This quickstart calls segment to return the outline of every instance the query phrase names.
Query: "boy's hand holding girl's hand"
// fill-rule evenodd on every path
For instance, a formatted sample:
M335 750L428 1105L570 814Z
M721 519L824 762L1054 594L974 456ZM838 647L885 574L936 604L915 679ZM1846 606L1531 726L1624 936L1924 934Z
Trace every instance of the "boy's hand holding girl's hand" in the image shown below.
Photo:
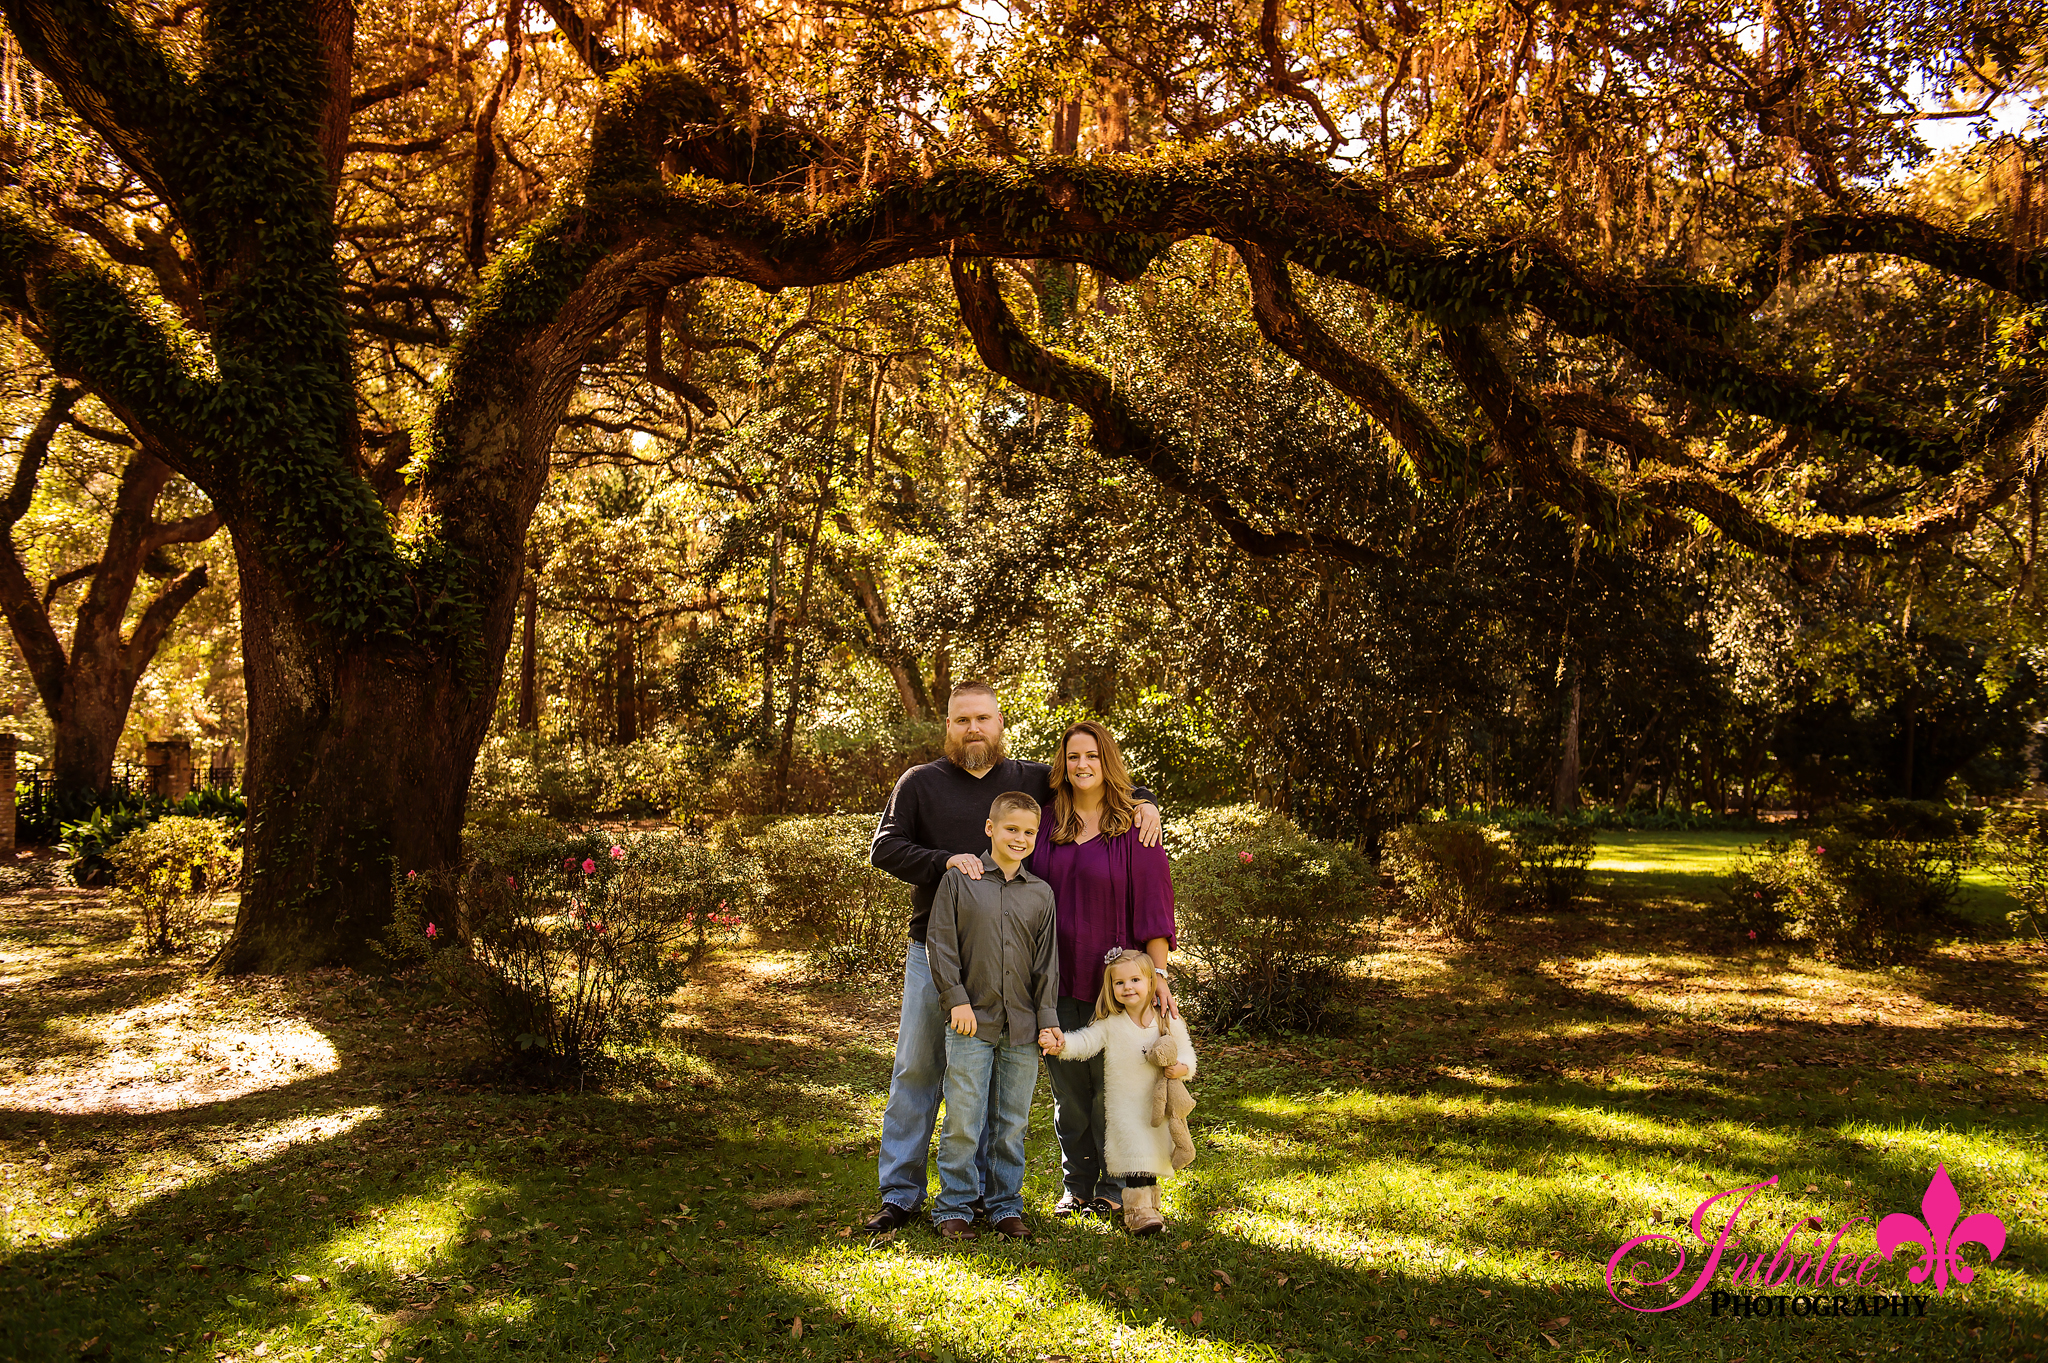
M1038 1042L1043 1054L1058 1056L1064 1047L1064 1035L1060 1029L1048 1027L1041 1030L1038 1037Z
M973 1009L970 1005L962 1004L951 1008L949 1024L953 1030L967 1037L973 1037L977 1034L978 1022Z

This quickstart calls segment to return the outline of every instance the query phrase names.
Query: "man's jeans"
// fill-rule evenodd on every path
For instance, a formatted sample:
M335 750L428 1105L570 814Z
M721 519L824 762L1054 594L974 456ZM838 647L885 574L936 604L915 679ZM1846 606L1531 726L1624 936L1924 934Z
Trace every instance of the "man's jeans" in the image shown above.
M882 1126L878 1163L881 1201L904 1210L914 1210L925 1200L930 1142L945 1080L948 1015L932 982L925 944L908 942L896 1054ZM978 1163L982 1188L988 1185L988 1138L984 1129Z
M1106 1133L1103 1059L1100 1054L1087 1060L1071 1061L1047 1058L1046 1065L1055 1107L1054 1123L1061 1150L1063 1184L1067 1194L1084 1201L1099 1197L1121 1202L1122 1181L1106 1176L1104 1146ZM1093 1004L1063 996L1056 1001L1062 1032L1078 1031L1093 1022Z
M974 1219L971 1204L978 1190L985 1195L987 1219L992 1223L1024 1214L1021 1194L1029 1113L1037 1078L1039 1053L1035 1043L1017 1044L965 1036L949 1029L945 1037L946 1067L944 1086L946 1116L939 1149L940 1193L933 1212L934 1222Z

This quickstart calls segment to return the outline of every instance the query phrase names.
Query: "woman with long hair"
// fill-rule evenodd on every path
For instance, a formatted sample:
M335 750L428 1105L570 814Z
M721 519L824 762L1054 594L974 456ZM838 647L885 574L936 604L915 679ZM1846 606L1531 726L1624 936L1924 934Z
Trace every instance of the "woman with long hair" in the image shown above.
M1032 860L1032 871L1052 886L1057 908L1057 949L1061 980L1057 1006L1061 1030L1083 1028L1093 1020L1105 957L1121 948L1137 949L1152 958L1159 1005L1170 1017L1178 1015L1164 967L1176 939L1169 862L1163 846L1144 847L1135 826L1132 778L1112 734L1100 722L1084 721L1068 726L1051 761L1051 800ZM1064 1217L1085 1209L1108 1215L1122 1210L1122 1183L1105 1169L1104 1069L1101 1056L1086 1060L1048 1059L1065 1188L1054 1214Z

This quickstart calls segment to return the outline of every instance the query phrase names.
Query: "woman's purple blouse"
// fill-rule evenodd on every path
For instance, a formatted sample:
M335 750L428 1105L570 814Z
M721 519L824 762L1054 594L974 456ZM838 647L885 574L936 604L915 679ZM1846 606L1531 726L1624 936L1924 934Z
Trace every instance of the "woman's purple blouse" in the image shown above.
M1031 861L1031 871L1049 883L1055 895L1061 995L1093 1003L1101 991L1104 956L1113 948L1142 948L1149 939L1164 937L1173 946L1176 936L1169 860L1163 847L1143 847L1135 826L1115 838L1099 836L1084 843L1056 844L1051 839L1050 805Z

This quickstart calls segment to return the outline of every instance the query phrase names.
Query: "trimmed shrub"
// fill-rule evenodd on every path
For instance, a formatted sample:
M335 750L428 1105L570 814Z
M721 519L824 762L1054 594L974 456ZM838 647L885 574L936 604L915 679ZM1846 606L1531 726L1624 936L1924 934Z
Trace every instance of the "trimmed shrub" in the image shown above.
M145 951L158 954L179 951L191 944L199 922L221 897L235 888L241 864L236 828L220 820L184 816L161 817L124 837L104 854L118 883L112 900L117 907L132 908L138 913L137 939Z
M1728 892L1739 908L1745 895L1750 905L1741 921L1761 942L1774 922L1783 935L1806 942L1824 959L1861 964L1898 964L1920 955L1938 932L1958 926L1949 913L1959 893L1967 846L1954 840L1920 841L1860 837L1842 830L1826 830L1808 839L1772 841L1731 877Z
M1588 867L1595 854L1597 832L1593 825L1539 815L1523 815L1505 824L1518 864L1517 876L1525 902L1554 912L1566 910L1584 893L1589 877Z
M869 864L869 851L878 815L799 816L772 822L746 843L762 869L762 890L755 922L760 931L792 936L805 952L811 970L831 978L864 978L901 968L911 909L911 887Z
M1180 1000L1211 1029L1318 1031L1328 1023L1333 1007L1355 986L1350 967L1374 945L1374 927L1384 912L1384 898L1368 862L1351 849L1310 840L1282 816L1250 805L1200 811L1169 826L1168 844L1174 851L1175 900L1181 947L1194 967L1181 978Z
M1940 802L1892 799L1833 809L1824 821L1824 831L1863 839L1923 843L1950 843L1979 836L1987 819L1983 810L1958 808Z
M1786 940L1794 927L1794 904L1791 879L1785 867L1790 845L1781 840L1766 840L1760 849L1746 853L1744 862L1730 874L1724 891L1729 903L1728 926L1737 937L1758 945L1770 945Z
M673 834L574 833L530 816L471 833L460 875L443 879L404 870L395 880L399 907L390 954L423 958L508 1062L558 1081L605 1070L607 1045L657 1028L671 994L714 947L735 937L745 921L737 906L750 905L757 893L757 873L747 860L700 841Z
M1247 803L1203 808L1168 822L1164 828L1164 841L1169 853L1176 860L1226 845L1238 852L1270 846L1291 846L1305 841L1307 835L1285 815L1257 804Z
M2048 809L2021 808L2002 811L1991 816L1984 839L1985 859L2021 906L2006 916L2016 934L2031 928L2037 938L2048 939Z
M59 848L73 859L69 868L74 883L83 886L103 886L113 883L115 875L110 853L123 839L167 816L220 821L238 827L247 817L247 802L240 792L206 788L191 792L177 800L115 793L80 817L61 823Z
M1482 936L1514 900L1521 869L1509 834L1465 821L1442 821L1406 825L1388 837L1383 850L1382 865L1393 873L1402 911L1454 937L1470 939Z

